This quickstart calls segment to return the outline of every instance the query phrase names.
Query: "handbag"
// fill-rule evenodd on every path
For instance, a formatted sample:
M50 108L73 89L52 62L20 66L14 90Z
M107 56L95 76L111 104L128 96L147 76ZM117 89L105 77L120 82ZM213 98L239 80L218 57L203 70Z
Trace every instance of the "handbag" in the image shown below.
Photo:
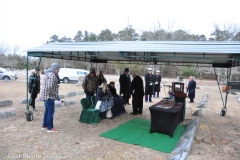
M112 118L113 115L111 109L108 109L106 113L106 118Z
M103 102L98 100L96 104L95 109L98 109L99 110L102 103Z

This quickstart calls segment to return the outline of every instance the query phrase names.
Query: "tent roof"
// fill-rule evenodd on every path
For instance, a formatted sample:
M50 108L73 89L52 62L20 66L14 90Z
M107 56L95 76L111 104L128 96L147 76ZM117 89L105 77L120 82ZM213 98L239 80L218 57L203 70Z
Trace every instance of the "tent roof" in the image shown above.
M240 56L240 41L223 42L201 41L114 41L110 42L74 42L52 43L48 44L38 47L27 50L27 56L52 58L81 61L101 63L106 63L110 61L115 61L131 63L138 63L140 62L144 64L150 63L154 64L158 64L162 62L171 63L187 63L208 64L212 64L213 67L224 67L226 68L230 67L239 66Z

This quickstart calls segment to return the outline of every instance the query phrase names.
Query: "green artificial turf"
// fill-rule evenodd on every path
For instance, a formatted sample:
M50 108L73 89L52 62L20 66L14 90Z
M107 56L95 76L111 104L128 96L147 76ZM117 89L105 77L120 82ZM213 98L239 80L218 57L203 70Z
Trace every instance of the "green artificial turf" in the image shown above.
M119 125L119 126L104 133L100 134L101 137L103 137L116 140L122 142L130 144L138 145L144 147L151 148L155 150L167 153L170 153L174 148L178 142L181 137L181 136L185 130L186 126L182 125L178 125L174 133L172 139L169 135L158 133L151 133L150 135L150 130L151 122L148 120L143 119L139 118L135 118L123 124Z

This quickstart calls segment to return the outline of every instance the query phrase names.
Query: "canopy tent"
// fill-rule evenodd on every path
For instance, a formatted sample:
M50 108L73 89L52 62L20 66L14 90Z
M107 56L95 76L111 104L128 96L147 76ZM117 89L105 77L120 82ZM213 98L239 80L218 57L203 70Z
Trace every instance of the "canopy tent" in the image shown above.
M53 43L48 44L27 50L27 56L36 57L40 57L39 65L40 65L42 57L60 59L81 61L99 63L107 63L111 61L125 62L129 64L133 63L152 64L157 65L161 63L171 64L172 63L186 63L205 64L212 65L212 67L223 68L227 68L228 74L231 73L231 67L240 66L240 41L230 42L223 42L201 41L113 41L111 42L75 42ZM222 101L224 106L220 113L226 112L226 108L227 98L228 92L226 92L225 103L223 100L222 93L221 95ZM27 104L27 115L30 113L28 103ZM227 81L229 81L229 76L227 76ZM221 92L219 86L219 90L221 94ZM222 114L223 116L226 114ZM28 67L28 60L27 65ZM27 77L28 79L28 72ZM28 100L28 93L27 98Z
M212 64L213 67L222 67L227 68L237 66L239 66L240 56L240 42L220 42L198 41L124 41L118 42L112 41L114 42L80 42L52 43L31 49L27 50L27 55L35 57L42 57L71 60L101 63L106 63L110 61L117 61L119 62L124 61L129 63L138 62L147 63L151 63L156 65L161 62L172 63L187 63L208 64Z

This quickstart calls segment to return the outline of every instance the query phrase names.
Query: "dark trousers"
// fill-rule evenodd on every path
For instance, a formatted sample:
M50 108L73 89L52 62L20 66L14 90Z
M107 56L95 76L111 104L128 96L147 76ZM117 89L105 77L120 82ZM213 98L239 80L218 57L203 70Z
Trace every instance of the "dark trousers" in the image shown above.
M194 102L194 98L190 98L190 102Z
M148 102L148 99L150 103L151 101L152 103L152 95L148 94L146 94L145 97L145 101ZM148 98L149 96L149 99Z
M143 104L143 97L139 98L140 97L132 97L132 103L133 113L135 114L140 113L138 114L142 114Z
M86 95L86 99L90 100L88 101L91 102L91 97L94 96L94 93L87 93Z
M37 97L37 94L33 93L32 93L29 105L33 107L34 109L35 107L35 101Z
M128 96L124 94L122 98L124 99L124 104L129 104L129 96Z

